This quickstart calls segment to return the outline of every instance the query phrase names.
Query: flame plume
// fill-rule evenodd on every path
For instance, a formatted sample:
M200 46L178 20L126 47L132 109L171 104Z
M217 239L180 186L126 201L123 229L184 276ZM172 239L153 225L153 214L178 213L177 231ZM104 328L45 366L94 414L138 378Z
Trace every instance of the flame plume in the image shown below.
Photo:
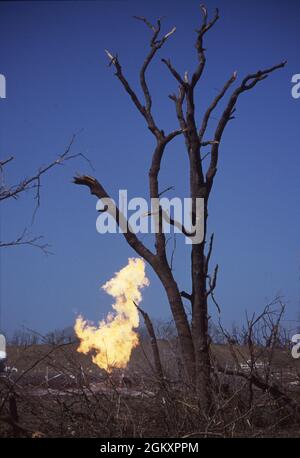
M145 274L145 262L140 258L129 258L127 266L123 268L110 280L102 286L105 291L115 298L115 302L112 306L116 313L110 312L105 320L100 321L98 327L91 325L80 316L77 319L74 328L77 336L80 340L80 344L77 351L86 354L92 351L95 353L92 357L93 362L103 369L110 373L115 368L125 368L129 362L132 350L139 344L138 335L134 329L138 327L139 323L139 318L138 311L134 303L139 304L143 298L139 289L149 285L149 281Z

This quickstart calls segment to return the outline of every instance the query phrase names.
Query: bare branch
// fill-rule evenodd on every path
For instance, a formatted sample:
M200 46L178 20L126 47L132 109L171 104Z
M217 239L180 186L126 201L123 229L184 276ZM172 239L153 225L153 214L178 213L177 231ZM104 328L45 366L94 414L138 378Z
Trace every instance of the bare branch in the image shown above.
M173 266L174 260L176 249L176 235L175 233L173 238L174 242L173 247L170 260L170 267L171 271L173 270Z
M180 293L182 297L192 302L192 295L184 291L181 291Z
M163 38L164 42L165 41L172 35L176 32L176 27L173 27L170 32L167 33Z
M114 65L116 72L116 76L118 77L126 91L130 96L139 111L146 120L150 130L158 140L164 137L163 131L158 128L151 112L152 104L152 100L146 79L146 72L151 62L158 50L162 47L169 37L175 33L177 27L173 27L171 31L166 34L160 39L157 39L161 29L161 23L159 19L157 22L157 27L153 26L146 18L138 16L133 17L143 22L152 30L153 34L150 43L151 49L144 62L140 71L140 83L145 99L146 105L143 106L136 94L123 74L121 66L117 56L113 56L113 54L106 50L105 51L110 60L110 65Z
M213 101L212 103L207 110L203 118L202 124L199 132L199 136L200 142L202 142L203 137L206 131L207 126L212 112L217 106L219 102L223 97L233 82L236 80L237 74L235 71L232 76L230 78L226 83L221 91ZM200 146L205 146L209 144L214 144L215 140L214 140L210 142L205 142L200 144L202 145Z
M195 236L196 232L196 230L192 232L187 231L187 230L182 223L175 220L161 207L160 208L157 213L160 212L159 223L160 225L163 219L164 220L169 224L175 227L187 237L191 237ZM145 215L147 216L151 216L152 215L157 216L156 212L149 212Z
M90 163L86 157L81 153L71 155L70 151L76 137L74 133L64 153L59 156L53 161L47 165L38 169L38 170L32 177L23 179L16 185L11 186L7 187L2 183L0 187L0 201L11 198L17 198L21 193L31 189L36 189L36 193L35 198L37 202L34 212L33 218L40 204L40 191L41 179L42 175L46 174L49 170L59 165L63 165L67 161L81 156L85 159ZM13 159L12 157L7 160L2 162L6 163ZM0 169L1 172L1 166Z
M183 113L183 104L185 97L185 88L181 85L179 88L179 95L177 96L174 94L169 95L169 98L175 102L175 105L177 117L182 131L185 135L185 137L187 140L188 132L186 120Z
M115 61L116 57L115 57L106 49L105 48L105 52L110 60L110 65L115 63Z
M156 30L155 26L152 25L145 17L137 16L134 15L133 18L139 20L143 22L154 32L156 32Z
M186 85L186 81L182 79L182 78L180 75L172 65L170 59L168 59L162 58L161 60L167 67L170 71L171 73L174 77L179 83L181 86L185 87Z
M27 229L24 229L24 230L20 236L19 236L14 240L7 242L0 241L0 248L14 247L15 246L26 245L34 247L41 249L44 253L45 254L53 254L49 251L50 245L46 243L40 243L40 242L43 238L43 236L31 236L27 231Z
M185 228L183 224L173 219L167 212L163 211L163 216L166 222L173 226L178 228L186 237L191 237L195 236L196 232L196 230L192 232L190 232Z
M177 129L179 130L175 130L169 134L165 137L165 142L168 143L174 138L179 135L181 135L181 134L186 132L186 129Z
M208 17L206 8L201 4L201 8L203 15L202 26L197 32L198 36L197 37L196 44L195 46L198 54L199 64L194 73L191 80L191 87L194 88L201 76L205 67L206 59L205 54L205 50L203 47L203 38L206 33L211 29L219 18L219 13L218 9L216 9L214 18L208 23Z
M287 61L286 60L282 62L269 68L262 70L260 70L255 73L247 75L242 82L241 86L244 90L248 90L254 87L258 82L263 80L269 76L269 74L277 70L278 69L282 68L286 65Z
M114 205L114 211L112 216L114 216L118 225L124 229L123 234L126 240L131 247L141 256L145 259L152 265L154 264L155 260L155 255L147 248L144 245L131 230L130 226L124 216L116 205ZM112 200L103 187L95 178L88 176L76 176L73 181L75 184L88 186L90 190L91 194L95 195L100 199L109 199L113 202Z
M205 271L206 275L208 273L208 269L211 256L213 247L214 235L214 233L211 234L209 245L208 252L208 253L205 260Z
M221 314L221 309L218 303L215 298L214 293L212 290L210 293L210 296L217 309L219 314Z
M15 158L12 156L7 159L0 161L0 176L1 180L0 187L0 201L12 198L16 199L24 192L35 188L35 194L34 199L36 202L32 217L32 222L33 222L37 211L40 205L41 197L40 192L42 176L48 172L49 170L58 165L62 165L67 161L75 158L81 156L91 164L89 160L81 153L70 155L70 151L75 139L75 135L73 135L65 151L53 161L47 165L40 168L38 170L34 175L29 178L26 178L20 181L17 185L7 186L4 181L3 172L4 174L3 167ZM41 249L46 254L52 254L49 250L49 244L45 243L40 243L44 236L36 236L29 234L26 228L25 228L20 236L18 236L15 240L7 241L0 241L0 248L4 248L25 245L35 247Z
M175 136L183 132L179 130L173 132L166 137L165 136L161 139L158 140L156 147L153 153L152 158L151 164L149 172L149 181L150 195L151 199L159 199L159 188L158 177L164 152L167 145ZM163 232L162 222L163 212L159 206L158 210L159 214L159 230L155 233L157 253L167 262L166 251L166 244L165 235Z
M115 74L119 79L124 87L126 91L130 96L137 108L144 117L145 117L145 110L134 91L133 90L129 84L122 71L122 68L119 61L117 56L113 56L109 51L105 50L106 53L110 60L110 65L114 65L116 70Z
M219 142L213 141L205 141L200 143L201 147L205 147L205 146L217 144Z
M228 122L232 119L232 115L235 109L235 106L240 95L244 92L254 87L258 82L263 80L271 73L278 69L282 68L286 65L286 61L285 61L267 69L258 71L257 73L250 74L244 78L240 86L235 90L231 96L229 101L222 115L215 132L214 139L216 143L212 145L211 154L211 159L210 164L208 170L206 174L206 178L208 193L210 192L212 185L213 179L217 171L218 158L219 146L224 130Z
M151 342L152 351L153 355L154 363L158 379L160 383L164 384L164 377L163 370L161 362L160 354L158 345L157 340L152 322L148 314L142 309L133 301L134 304L143 317L145 325L149 335Z
M209 282L209 288L206 293L206 297L208 297L214 291L216 287L217 281L218 268L219 268L217 264L214 270L214 273L212 279L209 274L208 276ZM219 312L220 314L220 309Z
M201 157L201 162L202 162L212 153L209 151Z
M162 191L160 193L159 191L158 197L161 197L162 195L170 190L173 190L174 188L174 186L170 186L168 187Z
M11 155L9 158L4 160L0 160L0 169L2 169L4 165L5 165L14 159L13 155L12 157Z

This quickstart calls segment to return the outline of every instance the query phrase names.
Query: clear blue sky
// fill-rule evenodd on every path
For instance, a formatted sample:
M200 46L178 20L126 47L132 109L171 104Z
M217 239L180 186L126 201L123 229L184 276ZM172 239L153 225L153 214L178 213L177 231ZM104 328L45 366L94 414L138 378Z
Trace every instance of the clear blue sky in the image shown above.
M133 85L138 86L137 73L148 48L149 33L143 24L131 19L132 15L143 15L152 20L163 15L166 32L175 24L178 30L159 54L170 58L179 71L192 70L196 62L194 46L195 32L200 23L199 0L163 1L114 0L87 2L0 2L0 72L7 78L7 99L0 101L0 157L14 155L16 160L7 167L6 178L12 183L33 173L40 165L48 163L63 151L73 133L80 132L72 151L85 153L94 164L95 173L114 198L118 189L128 189L130 196L147 196L147 170L150 162L153 139L107 63L104 48L118 53L125 72ZM221 19L206 39L207 67L197 94L198 117L235 69L240 76L288 59L288 67L273 74L252 91L240 97L236 118L227 129L221 149L219 170L210 204L209 231L215 231L214 261L220 264L219 280L216 296L222 308L223 319L228 326L234 320L241 323L246 310L259 310L278 293L284 295L288 304L288 318L296 318L300 308L299 185L300 160L299 141L300 101L291 97L291 76L300 72L299 43L300 3L296 0L270 1L207 0L207 6L211 12L216 5L220 8ZM34 225L30 227L34 201L30 193L15 201L3 204L1 210L1 239L14 239L26 225L34 234L43 234L52 247L53 256L45 256L37 249L23 247L1 250L1 288L2 328L9 332L22 325L44 332L72 324L79 312L92 321L102 318L110 308L111 299L98 288L121 268L134 253L120 235L98 235L95 229L96 203L85 189L73 185L70 180L76 171L92 174L85 161L77 160L52 171L43 178L41 204ZM177 89L176 84L158 58L148 74L158 122L167 131L177 127L173 104L166 96ZM182 139L178 138L166 153L161 176L161 189L174 185L176 195L187 195L187 160ZM143 306L153 317L167 318L169 314L167 299L149 267L151 286L145 290ZM181 289L189 290L189 251L180 239L176 253L175 273ZM211 305L211 315L216 318L216 310Z

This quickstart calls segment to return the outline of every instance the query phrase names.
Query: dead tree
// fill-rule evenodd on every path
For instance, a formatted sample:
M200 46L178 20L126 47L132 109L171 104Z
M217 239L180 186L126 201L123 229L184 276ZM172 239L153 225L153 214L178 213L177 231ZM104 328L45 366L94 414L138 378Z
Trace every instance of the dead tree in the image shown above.
M156 25L151 24L146 18L136 16L136 19L143 21L151 31L150 50L140 70L140 84L144 97L144 102L140 99L125 76L118 56L106 51L110 64L115 70L115 74L130 97L155 139L155 144L149 174L150 198L159 198L161 191L159 187L159 173L166 148L175 137L183 135L189 162L189 169L187 173L189 177L190 195L192 199L192 222L195 223L196 198L203 198L205 203L204 226L204 240L200 243L191 245L191 278L192 286L190 294L180 290L178 284L174 277L166 251L166 239L160 223L160 230L155 235L155 252L150 251L135 234L128 231L124 236L129 245L153 267L166 292L177 330L181 348L182 357L188 379L196 385L201 407L207 411L211 403L211 363L209 353L208 318L208 297L212 296L216 285L218 268L216 267L212 276L209 275L209 263L212 251L213 237L211 237L206 251L208 203L217 170L220 145L225 128L234 117L235 108L240 95L250 90L276 70L284 67L285 62L247 75L229 96L212 138L206 138L206 132L212 113L236 81L237 73L233 73L207 109L200 124L195 116L195 90L205 69L206 61L206 54L203 42L206 34L215 24L220 17L217 9L213 19L209 20L206 8L202 5L202 23L197 31L196 48L198 62L190 79L186 72L183 76L176 70L169 59L161 59L179 86L178 94L170 94L170 98L174 103L179 125L179 129L166 134L157 124L152 111L152 100L146 77L147 70L156 54L176 31L175 27L160 38L161 30L161 20L157 21ZM91 193L101 199L110 197L99 181L89 176L78 176L73 180L77 184L89 186ZM183 297L191 301L192 319L190 324L183 304ZM119 210L115 208L115 214L118 224L126 228L130 228ZM209 165L205 171L203 158L210 156ZM210 147L210 152L205 154L204 147ZM187 232L182 227L182 233Z

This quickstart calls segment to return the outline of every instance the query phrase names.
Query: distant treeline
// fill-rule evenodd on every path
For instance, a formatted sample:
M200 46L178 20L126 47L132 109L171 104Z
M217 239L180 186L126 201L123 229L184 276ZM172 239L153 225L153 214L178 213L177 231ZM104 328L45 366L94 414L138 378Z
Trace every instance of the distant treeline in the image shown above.
M26 347L31 345L44 344L57 345L61 344L76 343L78 340L72 325L61 329L56 329L44 335L36 331L23 327L15 331L11 337L7 337L7 343L10 345ZM222 326L211 321L209 328L209 334L211 339L211 343L218 344L233 343L231 344L247 345L249 336L247 331L247 327L232 323L229 329L225 330ZM153 324L157 339L170 341L177 338L177 332L173 321L153 320ZM282 325L276 334L276 346L281 348L289 346L291 342L291 336L297 332L300 332L300 327L299 322L294 321L293 329L288 329ZM253 338L256 345L260 345L268 347L275 336L269 333L262 327L258 327ZM145 341L149 340L149 335L145 326L142 323L137 330L141 341Z

